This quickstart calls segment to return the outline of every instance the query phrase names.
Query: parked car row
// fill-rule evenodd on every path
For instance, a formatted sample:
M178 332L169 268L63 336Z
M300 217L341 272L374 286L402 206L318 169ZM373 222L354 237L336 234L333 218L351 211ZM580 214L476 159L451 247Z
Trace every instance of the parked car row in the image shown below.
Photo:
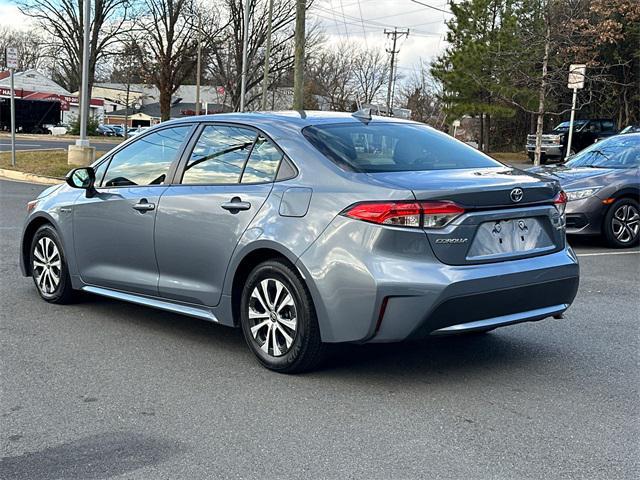
M125 129L123 125L110 125L100 124L96 130L98 135L105 136L110 136L125 137ZM145 131L151 127L144 126L140 127L129 127L127 130L127 135L130 137L134 136Z

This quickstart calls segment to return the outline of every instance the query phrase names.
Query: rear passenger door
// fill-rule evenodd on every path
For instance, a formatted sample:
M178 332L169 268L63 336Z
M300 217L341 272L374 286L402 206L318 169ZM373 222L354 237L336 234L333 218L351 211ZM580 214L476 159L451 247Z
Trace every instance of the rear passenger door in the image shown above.
M182 160L174 181L162 195L156 219L155 236L156 252L159 269L159 294L166 298L213 307L219 303L227 266L238 241L269 195L283 155L274 144L256 130L244 126L224 124L207 124L201 126Z

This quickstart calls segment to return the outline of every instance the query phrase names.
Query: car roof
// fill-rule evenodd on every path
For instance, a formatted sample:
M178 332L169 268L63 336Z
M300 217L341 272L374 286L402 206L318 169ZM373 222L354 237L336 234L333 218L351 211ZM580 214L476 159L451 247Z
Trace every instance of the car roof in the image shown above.
M353 113L343 112L321 111L270 111L266 112L258 111L260 112L228 113L195 116L187 117L171 121L171 123L198 122L222 122L243 123L259 127L268 127L277 124L295 126L301 129L313 125L340 123L355 123L364 121L361 118L355 117ZM418 123L413 121L391 117L372 115L369 123L408 123L413 124Z

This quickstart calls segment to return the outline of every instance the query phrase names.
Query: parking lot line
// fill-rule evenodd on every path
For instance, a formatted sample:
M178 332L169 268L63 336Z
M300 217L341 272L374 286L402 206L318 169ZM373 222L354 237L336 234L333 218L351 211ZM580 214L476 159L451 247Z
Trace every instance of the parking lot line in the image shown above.
M621 255L636 254L640 254L640 251L629 251L627 252L603 252L589 253L577 254L578 257L599 256L612 255Z

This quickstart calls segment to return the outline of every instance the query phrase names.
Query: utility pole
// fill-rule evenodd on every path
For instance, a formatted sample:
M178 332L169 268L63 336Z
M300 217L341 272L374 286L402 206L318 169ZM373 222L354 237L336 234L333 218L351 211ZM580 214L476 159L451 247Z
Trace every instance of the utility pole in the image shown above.
M199 15L198 23L197 46L197 54L196 77L196 103L196 115L200 115L200 93L201 71L201 30L202 26L201 15Z
M294 84L293 109L300 111L304 109L304 81L303 72L304 68L305 34L305 26L306 4L306 0L296 0L296 13L294 67Z
M243 40L242 61L241 85L240 102L240 112L244 112L245 108L246 85L247 67L249 24L249 5L251 0L245 0L244 3L244 18L243 16L244 24Z
M268 86L269 79L270 57L272 42L272 28L273 6L273 0L269 0L268 27L267 33L266 46L264 66L264 73L262 93L262 99L261 108L264 112L267 108L267 104Z
M387 115L391 117L393 102L392 93L394 89L395 73L394 69L395 65L396 55L400 51L397 48L397 39L400 37L409 35L409 29L401 30L395 28L392 30L385 29L384 34L392 37L392 48L385 51L391 54L390 61L390 67L388 87L387 98Z

